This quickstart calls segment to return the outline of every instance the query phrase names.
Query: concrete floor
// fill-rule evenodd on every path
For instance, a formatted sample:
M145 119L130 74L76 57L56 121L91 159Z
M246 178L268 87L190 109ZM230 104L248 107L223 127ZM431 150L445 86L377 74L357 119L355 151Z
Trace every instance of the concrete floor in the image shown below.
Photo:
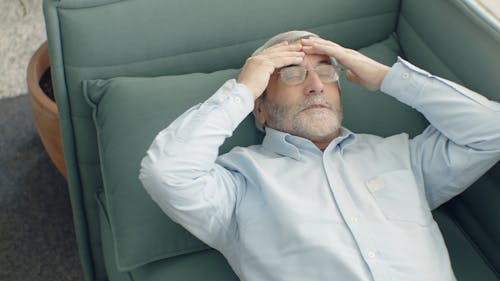
M62 175L57 171L43 147L34 124L27 94L16 97L0 99L0 281L48 280L53 281L83 281L83 273L78 254L69 195L68 185Z
M10 0L0 0L0 98L20 96L27 93L26 78L26 70L31 56L46 39L46 35L42 10L42 0Z

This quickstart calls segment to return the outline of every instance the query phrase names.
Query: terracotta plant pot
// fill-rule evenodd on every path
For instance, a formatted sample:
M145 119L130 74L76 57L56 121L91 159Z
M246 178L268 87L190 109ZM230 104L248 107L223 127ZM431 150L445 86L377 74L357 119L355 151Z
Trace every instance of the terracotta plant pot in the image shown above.
M50 64L47 41L40 46L40 47L34 54L31 59L27 71L27 81L31 106L35 123L43 145L52 161L61 174L66 178L66 170L61 142L61 134L57 107L55 101L49 98L40 85L41 76L50 68Z

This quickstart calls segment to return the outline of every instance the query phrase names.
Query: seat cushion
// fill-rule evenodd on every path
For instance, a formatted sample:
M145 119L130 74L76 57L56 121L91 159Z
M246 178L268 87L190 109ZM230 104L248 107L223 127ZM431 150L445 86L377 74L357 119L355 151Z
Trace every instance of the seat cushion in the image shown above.
M438 224L445 240L446 245L448 249L453 270L458 281L478 280L485 281L499 281L500 279L496 274L494 269L483 255L475 243L463 228L455 219L452 212L453 210L449 208L450 204L454 204L453 201L437 209L433 213L434 218Z
M207 99L211 95L228 79L237 77L239 71L233 69L209 73L197 73L173 76L151 77L121 77L104 80L84 80L84 94L92 109L97 132L106 206L115 248L117 262L119 270L130 270L151 262L182 254L208 249L204 244L168 218L151 199L142 187L138 177L140 162L157 133L166 127L178 116L192 106ZM425 126L425 121L417 112L386 95L369 92L343 78L341 82L346 126L356 132L371 133L377 132L382 135L389 135L402 132L419 133ZM219 152L224 153L236 145L245 146L260 143L263 135L255 129L253 116L249 115L240 125L231 137L225 141ZM390 66L400 53L395 39L391 37L386 40L361 49L360 51Z
M103 251L104 259L109 280L118 281L132 281L136 280L145 281L162 281L166 280L185 281L195 280L218 281L237 281L239 280L223 256L215 250L210 249L163 259L148 264L129 271L120 271L116 266L116 258L110 225L109 216L106 210L104 194L101 192L96 193L96 200L99 207L101 236L103 243Z

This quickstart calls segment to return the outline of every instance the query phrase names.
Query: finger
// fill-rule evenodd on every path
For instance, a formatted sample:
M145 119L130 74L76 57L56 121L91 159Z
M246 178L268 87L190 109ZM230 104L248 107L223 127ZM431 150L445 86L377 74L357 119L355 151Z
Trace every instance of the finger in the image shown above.
M302 47L302 46L297 44L294 44L290 45L280 46L274 49L264 50L266 51L262 53L264 54L276 53L281 52L294 51L296 52L301 51Z
M284 41L279 43L278 43L267 48L264 50L274 49L278 47L288 45L289 43L288 41Z
M333 45L319 44L312 44L314 45L303 46L302 50L307 54L316 54L325 55L337 58L339 61L346 56L346 51L342 47L338 47Z
M300 62L301 61L302 61L306 55L304 52L300 51L284 51L280 52L272 53L264 55L266 58L267 59L273 61L278 61L281 59L289 59L298 58Z
M330 56L335 58L339 63L347 68L353 68L358 63L359 59L359 55L356 51L345 48L339 45L334 43L330 44L315 43L304 47L301 49L307 54L318 54Z
M279 68L293 64L298 64L302 62L304 58L303 56L278 56L280 57L275 57L269 60L273 63L275 69Z
M322 38L312 37L308 37L310 38L305 38L301 40L301 42L303 45L322 44L338 47L342 47L342 46L338 44L328 40Z
M275 49L289 44L287 41L282 41L284 42L281 42L277 44L270 46L262 50L260 53L261 54L265 53L270 52Z
M346 78L351 81L355 82L359 82L359 77L352 72L351 70L347 70L346 74Z
M304 52L300 51L279 51L281 52L276 52L265 54L263 54L263 57L270 59L280 57L304 57L306 54Z
M310 37L311 38L306 38L301 40L302 45L304 50L323 52L321 53L323 54L336 56L340 55L341 56L343 52L345 52L347 49L338 44L331 41L320 38ZM329 54L328 52L333 52L333 54Z
M298 51L302 48L302 44L298 43L288 44L283 44L279 43L281 44L274 45L266 49L261 53L267 53L283 51Z

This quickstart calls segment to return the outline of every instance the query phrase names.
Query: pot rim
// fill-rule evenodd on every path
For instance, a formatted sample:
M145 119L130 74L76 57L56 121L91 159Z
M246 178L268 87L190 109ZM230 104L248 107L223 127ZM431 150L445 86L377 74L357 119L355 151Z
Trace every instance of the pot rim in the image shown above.
M50 66L50 61L47 41L44 41L31 58L28 67L27 72L28 90L30 94L36 101L38 103L47 108L58 116L58 111L56 103L52 100L44 93L39 84L40 79L45 72Z

